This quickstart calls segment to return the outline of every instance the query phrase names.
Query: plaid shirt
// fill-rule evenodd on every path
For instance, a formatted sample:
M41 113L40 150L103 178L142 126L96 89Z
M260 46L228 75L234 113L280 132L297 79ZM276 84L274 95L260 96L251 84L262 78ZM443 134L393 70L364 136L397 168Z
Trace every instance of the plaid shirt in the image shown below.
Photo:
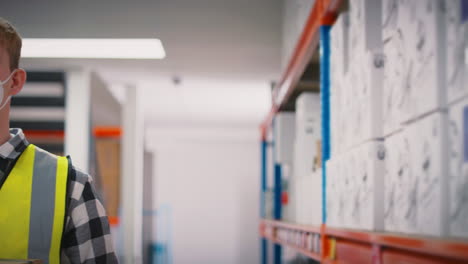
M112 238L110 232L110 228L104 207L98 199L92 182L92 178L87 174L72 166L69 185L69 190L67 194L68 200L68 206L66 213L66 218L65 227L62 239L61 263L85 263L89 264L108 263L118 263L116 255L114 251ZM0 189L21 154L29 144L24 135L21 129L10 129L12 136L10 140L4 144L0 146Z

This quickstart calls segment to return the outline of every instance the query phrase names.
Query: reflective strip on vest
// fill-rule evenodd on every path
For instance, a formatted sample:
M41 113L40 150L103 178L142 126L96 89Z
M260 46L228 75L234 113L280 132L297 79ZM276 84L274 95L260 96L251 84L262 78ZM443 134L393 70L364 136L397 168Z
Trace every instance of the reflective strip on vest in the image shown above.
M0 190L0 259L41 259L43 263L60 264L60 251L61 241L64 224L66 193L68 170L68 160L64 157L57 157L30 144L22 154L4 183Z

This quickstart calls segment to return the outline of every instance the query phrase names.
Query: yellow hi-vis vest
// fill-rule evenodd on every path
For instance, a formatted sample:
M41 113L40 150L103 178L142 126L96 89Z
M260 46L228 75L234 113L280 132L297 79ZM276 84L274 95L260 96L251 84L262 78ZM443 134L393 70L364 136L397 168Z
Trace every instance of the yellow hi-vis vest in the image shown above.
M31 144L22 153L0 190L0 259L41 259L44 264L60 264L61 243L64 224L68 170L68 158L55 156Z

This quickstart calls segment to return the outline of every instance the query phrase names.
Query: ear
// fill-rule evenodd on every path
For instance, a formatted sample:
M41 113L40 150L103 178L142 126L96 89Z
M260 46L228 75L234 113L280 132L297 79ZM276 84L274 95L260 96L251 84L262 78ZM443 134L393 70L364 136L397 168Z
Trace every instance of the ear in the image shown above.
M11 78L11 85L9 89L9 93L12 97L13 96L19 93L22 89L26 81L26 77L27 75L25 70L20 68L18 68Z

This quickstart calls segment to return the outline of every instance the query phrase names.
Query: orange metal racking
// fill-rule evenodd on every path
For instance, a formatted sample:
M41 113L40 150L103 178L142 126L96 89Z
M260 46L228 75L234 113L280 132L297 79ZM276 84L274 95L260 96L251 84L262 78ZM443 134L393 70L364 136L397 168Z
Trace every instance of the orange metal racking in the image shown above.
M278 111L281 105L285 103L291 95L306 67L311 59L319 44L319 30L321 25L332 25L335 21L339 13L339 10L345 0L317 0L314 5L301 35L286 69L278 84L274 88L274 104L269 114L261 125L262 138L266 138L266 133L271 123L274 116Z
M307 256L323 263L360 263L384 264L403 263L420 264L424 263L435 264L451 263L456 264L468 263L468 241L464 240L451 240L428 237L412 236L397 234L343 229L327 227L323 225L320 227L294 224L278 221L266 220L262 220L260 224L260 235L274 243L290 247ZM320 252L315 252L304 246L296 244L278 237L280 230L286 231L296 235L314 234L321 236L321 243Z
M307 256L323 263L355 263L362 264L366 263L381 264L440 264L451 263L455 264L468 263L468 240L453 240L428 237L411 236L399 234L352 230L328 227L324 223L321 227L293 224L280 221L262 220L260 224L259 232L261 236L276 244L290 247ZM321 25L332 25L339 14L339 10L345 1L341 0L317 0L309 17L286 70L274 90L274 102L271 110L261 125L262 140L266 140L268 130L275 115L283 104L287 102L311 58L319 45L319 30ZM314 252L305 247L278 237L278 230L288 230L295 233L320 235L320 252Z

